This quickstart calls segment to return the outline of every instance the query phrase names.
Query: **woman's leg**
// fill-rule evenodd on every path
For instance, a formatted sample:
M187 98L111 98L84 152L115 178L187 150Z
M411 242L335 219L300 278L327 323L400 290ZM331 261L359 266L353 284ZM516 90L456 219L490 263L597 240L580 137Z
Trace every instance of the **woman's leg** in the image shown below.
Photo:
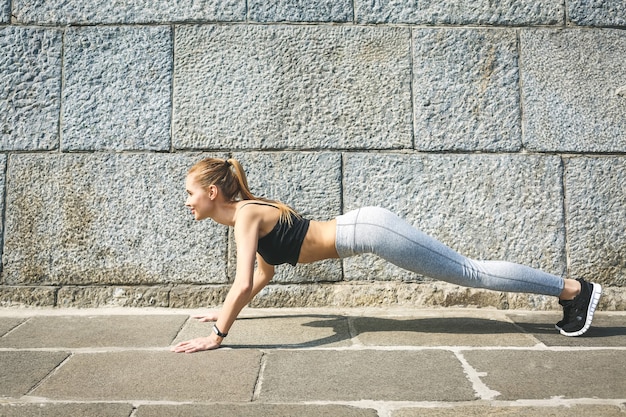
M364 207L337 218L337 249L340 256L344 257L364 253L372 253L404 269L426 276L463 286L510 292L520 292L560 296L564 288L563 278L526 266L504 261L479 261L466 258L440 242L418 230L388 210L374 207Z

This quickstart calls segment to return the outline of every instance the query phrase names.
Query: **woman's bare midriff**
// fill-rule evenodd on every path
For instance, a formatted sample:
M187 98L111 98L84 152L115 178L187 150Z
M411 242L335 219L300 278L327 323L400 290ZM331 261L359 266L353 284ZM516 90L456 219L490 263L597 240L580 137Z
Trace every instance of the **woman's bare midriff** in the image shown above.
M308 263L331 258L339 258L335 247L336 227L336 220L332 220L323 222L311 221L301 249L298 261L300 263Z

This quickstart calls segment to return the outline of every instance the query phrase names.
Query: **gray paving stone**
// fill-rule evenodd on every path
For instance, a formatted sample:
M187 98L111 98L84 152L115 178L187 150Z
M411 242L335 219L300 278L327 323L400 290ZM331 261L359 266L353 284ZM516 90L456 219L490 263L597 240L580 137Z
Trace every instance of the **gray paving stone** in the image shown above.
M102 347L167 347L176 336L179 330L187 320L187 316L150 316L121 316L113 315L111 316L69 316L33 317L10 334L0 339L0 347L7 348L42 348L46 347L75 348Z
M560 407L552 406L541 407L537 406L516 406L512 407L492 406L468 406L441 408L407 408L395 411L391 413L391 417L450 417L455 416L478 417L561 417L587 417L591 416L614 417L622 417L623 413L617 406L601 405L576 405L572 406L564 406Z
M348 0L284 0L271 2L267 2L259 0L252 0L248 2L249 18L254 21L269 22L291 21L300 22L351 22L353 19L353 2Z
M336 347L349 346L351 338L347 318L339 316L321 316L297 315L299 316L242 318L237 320L229 332L228 338L224 341L223 345L228 347L265 348ZM203 323L191 318L172 344L185 340L210 335L212 323Z
M260 364L260 353L252 350L216 351L190 355L167 352L142 351L88 354L76 354L58 371L33 391L32 395L61 400L71 400L124 401L140 399L151 401L194 401L198 402L215 401L231 401L246 402L251 400Z
M626 283L626 260L623 249L626 245L626 237L623 232L626 228L626 217L623 212L626 205L626 159L622 157L594 158L565 158L566 217L567 222L570 274L574 277L580 277L609 286L625 287Z
M200 405L164 406L139 406L135 417L291 417L295 416L302 417L378 417L376 410L337 405L300 405L278 404L258 404L251 404L223 405L222 404Z
M134 408L131 404L107 403L79 404L65 403L67 404L49 404L44 403L40 404L0 404L0 414L4 417L66 417L70 416L75 417L128 417Z
M173 144L176 149L283 149L406 148L411 147L410 34L407 28L388 27L247 25L243 26L204 26L179 26L175 32Z
M593 325L583 337L565 337L559 334L555 329L554 324L562 318L562 313L558 312L528 312L506 313L509 318L544 344L550 346L593 347L626 347L626 315L615 315L615 313L609 314L602 311L597 311L594 316Z
M62 150L170 150L170 125L172 54L171 32L169 27L85 27L67 29L65 36L62 146Z
M26 394L62 362L67 358L69 354L64 352L1 351L0 352L0 397L19 397Z
M264 401L354 401L366 399L377 401L457 401L474 400L474 392L469 382L464 375L460 364L451 352L439 351L361 351L272 351L267 354L265 370L259 400Z
M23 322L26 320L22 318L6 318L2 317L4 318L0 318L0 338ZM1 344L3 339L0 339Z
M626 147L626 121L623 116L626 111L626 67L622 64L626 59L626 32L619 30L591 30L573 29L569 30L529 29L521 31L521 61L522 101L524 105L524 143L529 150L546 151L591 152L622 152Z
M526 0L507 0L495 2L465 0L427 1L419 1L367 0L357 2L356 17L358 22L385 23L436 24L478 24L501 25L519 25L552 24L563 23L564 12L562 3L556 0L542 0L538 1Z
M0 151L9 150L49 150L58 148L58 129L60 105L61 79L61 61L62 35L60 30L10 26L0 28L0 47L3 57L0 61L0 133Z
M389 209L420 229L467 256L478 259L506 260L539 268L561 276L565 272L561 177L562 171L560 159L556 157L521 155L424 155L352 153L344 157L344 211L375 204ZM344 260L345 278L349 280L415 280L416 276L368 255Z
M624 354L622 350L611 350L607 349L583 352L573 351L552 352L548 351L525 351L521 350L505 351L490 350L486 351L471 351L463 352L464 357L475 370L486 375L480 378L489 388L502 394L495 399L502 400L566 398L587 398L622 399L626 390L626 363L623 359Z
M516 32L511 30L465 29L429 29L413 29L413 87L415 122L415 148L421 150L466 150L515 151L521 147L521 131L517 43Z
M301 152L295 153L237 152L232 155L241 162L245 170L252 194L281 201L291 206L305 217L315 220L330 220L341 213L342 184L341 171L341 157L340 153L324 152ZM342 280L341 263L338 259L307 264L300 264L295 267L287 265L277 267L273 283L297 283ZM234 277L236 269L236 257L234 237L231 232L230 237L229 276Z
M411 318L394 318L362 317L354 319L354 326L359 342L369 346L533 346L537 344L537 340L530 336L522 333L513 324L488 318L468 317L456 317L452 314L441 313L443 317L435 318L431 317Z
M185 199L184 182L187 170L199 159L195 154L27 154L11 155L7 179L7 189L3 276L7 284L32 284L45 285L49 283L122 285L226 282L226 228L207 222L196 224L184 204Z
M567 2L568 6L568 16L570 21L575 24L583 26L626 26L626 3L621 0L572 0Z
M121 2L112 2L105 0L13 0L13 12L18 23L56 24L61 25L78 24L119 23L125 24L144 23L200 21L240 21L245 20L246 0L182 0L174 2L163 0L147 2L140 0L132 0Z

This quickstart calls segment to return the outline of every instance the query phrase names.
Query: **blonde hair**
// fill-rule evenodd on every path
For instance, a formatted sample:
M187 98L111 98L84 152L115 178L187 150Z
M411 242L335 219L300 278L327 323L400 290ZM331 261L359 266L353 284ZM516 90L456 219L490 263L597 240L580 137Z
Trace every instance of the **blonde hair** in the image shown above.
M293 209L285 204L278 201L254 196L251 192L249 188L245 172L241 164L235 159L205 158L193 165L188 172L188 175L194 175L197 182L203 189L207 189L212 185L217 186L228 201L255 200L265 202L273 205L280 210L280 220L285 221L291 224L293 215L300 216Z

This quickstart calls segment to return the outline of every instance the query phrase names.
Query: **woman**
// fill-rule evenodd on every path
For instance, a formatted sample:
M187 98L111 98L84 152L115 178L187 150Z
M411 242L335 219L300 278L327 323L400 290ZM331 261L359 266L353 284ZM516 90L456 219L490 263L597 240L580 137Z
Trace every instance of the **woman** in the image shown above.
M563 319L555 325L564 336L580 336L588 330L601 295L601 286L582 280L565 279L526 266L500 261L477 261L466 258L434 239L419 231L389 211L374 207L360 208L326 222L311 221L302 217L283 203L256 197L250 192L244 170L236 159L207 158L194 165L186 177L187 205L197 221L210 218L221 224L233 226L237 250L237 263L235 280L227 295L219 316L199 316L201 321L216 321L211 335L179 343L171 349L176 352L193 352L219 348L239 313L263 287L267 285L274 275L274 265L283 264L309 263L323 259L345 257L363 253L373 253L400 267L427 276L464 286L511 292L522 292L558 296L564 311Z

